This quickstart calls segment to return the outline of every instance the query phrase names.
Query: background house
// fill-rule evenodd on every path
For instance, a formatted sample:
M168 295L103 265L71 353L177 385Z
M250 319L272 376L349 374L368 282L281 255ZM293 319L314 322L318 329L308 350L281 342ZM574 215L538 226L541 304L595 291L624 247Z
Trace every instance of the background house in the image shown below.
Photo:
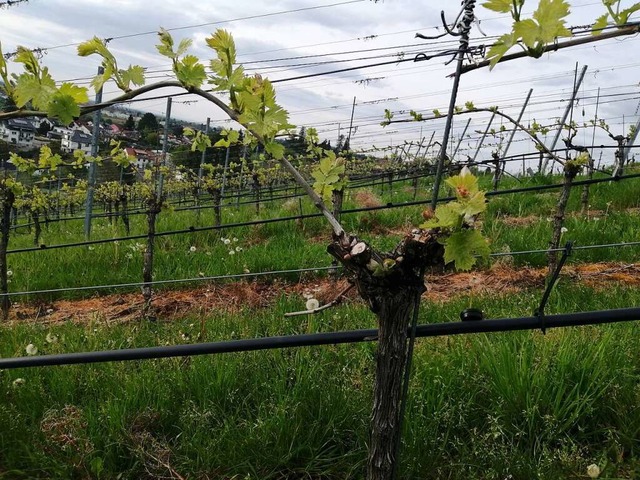
M30 120L22 118L15 119L9 119L0 123L0 139L20 149L28 149L33 148L33 141L37 130L35 125Z

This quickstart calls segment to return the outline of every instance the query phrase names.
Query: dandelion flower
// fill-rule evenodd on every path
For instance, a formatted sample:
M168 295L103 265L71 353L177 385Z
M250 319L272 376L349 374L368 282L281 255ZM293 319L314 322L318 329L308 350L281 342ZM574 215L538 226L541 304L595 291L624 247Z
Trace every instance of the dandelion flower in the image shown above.
M94 251L95 249L95 247L91 246L89 246L88 249L90 251Z
M238 242L238 238L236 237L234 237L233 240L234 244L236 242Z
M47 343L55 343L58 341L58 337L55 335L49 332L46 336L45 339Z
M24 385L26 382L24 378L17 378L12 382L14 387L18 387Z
M38 348L33 344L31 343L27 345L27 346L25 349L26 353L31 356L36 355L38 352Z
M236 251L235 253L235 250L230 250L229 253L229 255L235 255Z
M125 256L126 258L130 260L131 259L133 259L133 254L131 253L127 253Z
M597 478L600 476L601 472L600 467L596 464L592 464L587 467L587 475L591 478Z
M318 300L314 298L311 298L307 300L306 305L306 309L310 311L319 308L319 302Z
M598 217L593 217L593 221L598 221L601 219Z
M566 227L562 227L561 229L561 233L563 234L568 232L568 229Z
M240 252L244 249L242 247L238 246L236 246L235 249L236 252Z
M197 250L195 246L191 246L189 250L192 253L197 251L195 250Z
M223 238L222 241L225 245L229 245L231 243L231 239L227 238Z
M11 277L13 274L12 270L7 270L7 277Z

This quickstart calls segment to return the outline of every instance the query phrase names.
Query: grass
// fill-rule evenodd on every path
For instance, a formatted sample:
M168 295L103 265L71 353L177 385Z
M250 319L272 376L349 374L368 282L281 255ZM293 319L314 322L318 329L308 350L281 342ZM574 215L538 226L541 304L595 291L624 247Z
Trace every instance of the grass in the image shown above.
M322 218L300 220L170 236L159 237L153 277L157 280L235 274L248 270L252 272L329 266L331 259L325 252L331 233ZM142 255L134 246L145 242L138 240L54 250L21 253L9 255L9 268L14 273L10 289L16 291L136 282L141 281ZM513 195L491 198L485 220L484 232L489 237L494 252L546 249L551 235L550 219L557 192ZM564 239L576 241L576 245L587 245L637 241L640 236L637 214L624 209L639 206L640 200L636 194L640 179L608 184L599 184L592 187L591 209L584 214L571 214L566 221L568 232ZM420 224L423 205L343 216L346 231L354 232L383 250L392 248L400 237L400 233ZM315 211L308 201L295 199L263 207L257 216L253 205L224 208L223 223L241 222L295 215ZM159 217L157 230L161 232L211 224L212 211L206 210L199 215L195 212L163 212ZM53 224L43 230L42 243L49 245L84 241L81 220ZM638 246L615 249L601 249L575 252L574 261L632 261L637 258ZM409 182L394 184L393 193L387 187L379 199L382 204L389 201L399 204L413 200L413 190ZM122 226L110 224L107 219L95 219L92 238L107 239L125 235ZM11 248L30 247L33 238L27 233L12 235ZM516 264L544 265L546 261L544 254L516 257ZM143 234L145 230L143 216L132 217L132 234ZM580 189L573 189L570 205L572 213L579 209ZM515 227L507 222L511 216L530 217L529 223ZM345 209L362 206L355 202L356 194L349 194L345 203ZM505 179L504 188L521 185L515 179ZM221 237L239 239L228 247L221 241ZM420 191L422 198L429 196L430 191L424 188ZM522 182L535 183L538 179L527 179Z
M363 476L375 345L359 344L123 363L2 371L0 387L6 394L0 401L0 470L6 478L106 478L156 478L169 474L169 467L186 478L297 478L357 479ZM640 359L637 355L637 325L623 324L550 331L546 336L534 331L418 340L402 457L402 478L420 479L435 478L580 478L590 463L598 463L610 478L624 478L640 466L637 457L640 411L637 407ZM197 336L200 318L186 318L170 323L103 324L46 326L25 324L1 331L0 355L22 355L28 342L38 346L40 354L183 343ZM283 312L301 309L303 298L281 296L272 307L261 310L246 309L238 313L212 312L205 318L207 340L300 333L308 330L305 319L283 317ZM607 294L561 282L550 303L548 313L629 306L640 299L636 289L619 286ZM358 302L322 314L313 324L324 331L372 327L374 317ZM530 314L537 302L538 292L525 292L507 297L474 299L493 317ZM469 300L461 297L445 303L423 304L421 322L454 320ZM59 342L48 344L45 335L55 335ZM13 385L17 377L25 380L24 385Z
M360 479L364 476L375 344L360 344L134 362L2 371L0 376L0 478L158 478L165 477L251 479ZM637 352L638 325L624 324L535 332L519 332L417 340L402 454L401 479L527 479L586 478L586 466L596 462L603 470L602 478L635 478L640 476L640 389L640 358ZM267 308L190 314L171 322L112 324L96 321L85 325L64 324L53 326L29 323L0 328L0 357L24 356L26 346L33 342L41 354L137 347L374 327L374 317L360 302L348 303L310 319L282 314L303 309L304 299L282 295ZM322 266L331 263L325 250L330 234L323 220L316 218L159 238L154 278L165 279ZM141 253L131 248L136 242L12 254L9 258L13 291L140 281ZM590 211L567 217L565 238L582 245L638 241L640 230L637 214L626 209L638 207L638 180L593 186ZM545 249L551 234L549 218L558 192L493 197L483 225L494 251ZM439 303L423 302L420 322L457 321L459 312L472 303L492 318L530 315L540 302L540 289L499 296L454 297ZM638 289L619 285L598 291L563 279L554 290L546 310L553 313L628 307L640 304ZM391 249L404 231L420 223L423 205L344 216L344 226L383 249ZM253 205L224 209L223 222L239 222L314 212L312 204L281 200L257 214ZM209 224L211 211L198 215L193 212L162 212L159 221L159 232ZM638 247L576 251L570 261L638 261ZM53 223L43 232L42 244L82 241L81 221ZM413 201L411 181L367 189L383 203ZM93 238L111 238L125 234L121 226L95 220ZM516 265L544 265L544 254L513 258ZM12 237L12 249L32 244L26 233ZM143 217L132 218L132 234L144 232ZM574 190L569 205L574 213L579 210L579 189ZM428 198L430 191L422 181L417 198ZM521 182L505 178L503 189L521 186ZM345 208L358 207L354 194L347 196ZM513 216L530 218L519 224L510 223ZM530 185L549 180L529 178ZM202 321L206 334L198 338Z

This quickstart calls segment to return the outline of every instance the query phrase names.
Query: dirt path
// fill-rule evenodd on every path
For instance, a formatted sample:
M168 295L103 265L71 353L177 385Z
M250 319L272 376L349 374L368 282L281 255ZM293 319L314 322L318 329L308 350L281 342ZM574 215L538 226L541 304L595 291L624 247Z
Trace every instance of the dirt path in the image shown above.
M323 303L331 301L347 284L346 279L336 282L323 278L313 282L300 283L272 282L239 282L224 284L209 284L195 289L159 291L154 299L157 316L164 321L180 318L188 314L206 315L214 311L234 312L244 308L263 308L273 304L280 295L313 296ZM20 322L52 324L70 321L78 323L101 321L113 323L132 321L139 318L142 302L140 293L129 293L78 300L60 300L49 303L27 304L14 304L8 325ZM503 295L544 286L545 268L514 268L504 264L488 270L465 273L446 273L427 276L428 290L424 296L434 301L446 301L456 296L472 293L476 295ZM605 288L613 283L628 285L640 285L640 264L610 263L580 264L566 267L563 275L593 288ZM349 301L358 301L355 292L350 292Z

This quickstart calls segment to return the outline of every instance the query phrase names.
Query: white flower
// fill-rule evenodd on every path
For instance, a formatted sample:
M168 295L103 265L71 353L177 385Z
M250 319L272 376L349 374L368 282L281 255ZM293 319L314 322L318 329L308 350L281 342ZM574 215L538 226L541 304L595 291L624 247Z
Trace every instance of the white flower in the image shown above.
M196 252L196 248L195 246L191 246L189 250L191 253Z
M309 298L306 302L306 309L310 311L319 308L319 302L317 299L313 298Z
M566 227L562 227L561 229L561 233L563 234L568 232L568 229Z
M593 217L593 221L598 221L601 219L598 217Z
M36 355L38 351L38 348L33 344L31 343L27 345L27 346L25 349L26 353L31 356Z
M235 253L235 250L230 250L229 253L229 255L235 255L236 251Z
M587 475L591 478L597 478L600 476L601 472L600 467L596 464L592 464L587 467Z
M243 273L248 274L250 273L250 270L245 266L243 269Z
M132 253L128 253L124 256L128 259L133 259L133 255Z
M235 249L236 252L240 252L244 249L242 247L238 246L236 246Z
M47 343L55 343L58 341L58 337L55 335L49 332L46 336L45 339Z
M90 251L94 251L95 249L95 247L91 246L89 246L88 249Z
M236 242L238 242L238 238L234 237L233 240L234 244Z
M13 274L12 270L7 270L7 277L11 277Z
M222 241L225 245L229 245L231 242L232 241L228 238L223 238L221 239Z
M205 273L203 272L198 272L198 276L201 277L205 277Z
M25 384L25 382L26 382L24 378L16 378L13 382L13 386L16 387L18 387Z

